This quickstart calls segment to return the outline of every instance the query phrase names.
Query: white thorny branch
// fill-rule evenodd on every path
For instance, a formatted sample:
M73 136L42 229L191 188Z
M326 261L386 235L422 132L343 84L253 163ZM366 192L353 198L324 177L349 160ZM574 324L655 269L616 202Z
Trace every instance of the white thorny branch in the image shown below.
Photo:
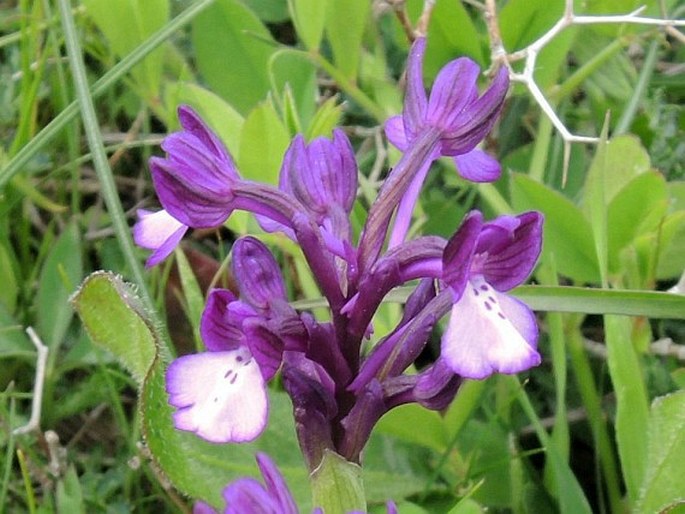
M685 26L685 20L674 20L639 16L646 8L643 6L630 13L621 15L579 15L574 12L573 0L565 0L565 7L561 18L544 34L525 48L512 52L507 51L500 36L496 11L495 0L485 0L484 10L490 38L492 62L507 66L512 81L523 84L559 133L564 141L565 162L567 164L571 143L597 143L599 138L573 134L561 120L535 80L534 74L538 55L543 48L565 29L573 25L608 24L637 24L659 26L665 27L668 33L683 42L683 34L673 27ZM511 67L511 63L520 60L524 60L523 72L518 73Z

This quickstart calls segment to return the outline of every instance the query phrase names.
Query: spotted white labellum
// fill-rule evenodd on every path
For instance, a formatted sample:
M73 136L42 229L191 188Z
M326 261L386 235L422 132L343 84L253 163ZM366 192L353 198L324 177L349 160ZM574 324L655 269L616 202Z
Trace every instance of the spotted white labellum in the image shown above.
M511 374L519 372L539 364L541 358L534 347L537 333L532 312L520 302L495 290L479 275L470 278L459 301L453 305L449 323L442 340L442 357L452 370L465 378L482 379L496 372Z
M193 432L204 439L213 443L242 442L254 440L262 431L266 423L268 407L265 385L260 369L246 346L234 350L219 352L207 352L182 357L174 361L167 370L166 381L170 404L178 408L173 416L175 428Z

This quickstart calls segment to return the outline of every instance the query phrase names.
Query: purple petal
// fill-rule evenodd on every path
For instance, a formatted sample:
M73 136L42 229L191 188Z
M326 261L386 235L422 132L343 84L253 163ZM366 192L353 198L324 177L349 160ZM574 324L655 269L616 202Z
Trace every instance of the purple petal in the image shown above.
M507 69L503 67L499 71L488 90L482 96L465 108L462 114L450 128L445 131L442 140L442 154L452 156L469 152L478 144L492 128L503 107L504 100L508 91L509 81Z
M228 312L228 305L238 301L231 291L223 289L213 289L208 296L204 311L203 311L200 324L200 331L202 339L207 349L211 351L228 351L236 349L242 342L243 337L240 329L240 325L233 322L229 319Z
M200 501L196 501L193 506L192 514L218 514L216 510L208 504L204 502Z
M448 242L443 254L443 279L451 288L453 292L455 301L459 298L466 284L470 272L471 264L480 232L483 224L482 214L477 211L471 211L465 217L457 231Z
M441 348L441 357L454 372L466 378L482 379L496 372L511 374L523 371L539 364L541 360L540 356L509 319L500 304L503 294L497 292L479 276L470 279L460 300L454 304L447 329L443 335ZM519 310L514 313L519 324L523 314Z
M235 170L235 166L229 152L220 140L193 109L186 105L180 105L177 112L179 120L183 128L197 138L210 151L216 156L226 163L228 172L233 172L235 178L239 178Z
M256 480L252 478L240 478L227 486L223 491L223 497L227 505L223 514L279 514L278 505L261 484Z
M257 462L266 486L266 489L279 508L278 514L297 514L298 510L294 500L282 475L274 463L265 453L259 452L256 456Z
M486 153L478 149L474 149L467 153L455 156L454 159L457 169L458 174L465 179L470 181L479 183L496 181L501 176L501 168L500 164L497 160Z
M413 392L416 401L425 407L434 410L441 410L447 407L451 402L456 394L458 389L462 382L462 377L455 374L453 370L445 363L444 359L439 358L434 364L424 371L419 374L418 380Z
M428 103L426 118L432 125L447 129L456 124L466 106L472 103L478 97L477 81L480 70L479 66L471 59L463 57L450 62L440 70L433 85Z
M500 291L506 291L524 282L530 274L534 268L540 253L542 245L542 228L544 217L538 212L532 211L516 216L521 224L514 230L512 240L500 252L489 252L487 257L482 267L482 271L487 281Z
M388 248L390 249L400 244L404 241L409 229L415 205L422 189L425 179L432 163L432 159L426 159L422 164L403 195L397 208L393 226L388 244Z
M134 240L137 245L154 251L149 257L146 262L146 267L151 267L157 264L170 255L182 239L188 228L187 226L180 222L163 210L155 212L139 209L137 213L139 220L133 227L133 234Z
M244 442L251 441L260 435L266 424L268 409L266 387L258 366L246 347L242 347L228 352L209 352L184 356L172 362L166 372L166 388L169 395L169 403L177 409L173 416L174 426L179 429L196 433L200 437L213 443Z
M275 333L265 327L259 317L256 317L245 323L245 341L247 345L258 364L263 376L264 380L270 380L277 372L281 364L284 344L281 338Z
M235 242L232 251L233 258L232 263L233 274L238 284L242 298L259 310L267 310L272 301L286 299L285 285L278 264L270 251L263 243L250 236L241 238Z
M385 123L384 128L387 139L396 147L402 151L405 151L409 145L405 132L403 119L401 115L397 115L389 118Z
M403 118L405 133L408 140L413 140L417 135L424 123L428 100L427 99L423 79L423 62L426 46L426 39L422 37L416 39L410 50L407 67L407 87L403 112Z
M155 189L162 205L171 215L186 225L197 228L208 228L220 225L227 219L233 209L230 203L231 196L228 187L223 191L216 191L209 189L203 189L190 180L183 177L181 172L174 171L173 165L168 161L153 157L150 161L150 169Z
M307 209L319 214L325 214L333 204L340 207L344 212L349 213L356 197L358 172L353 149L344 132L336 128L333 134L333 140L322 137L315 138L310 144L306 145L302 136L295 136L286 154L281 174L282 189L291 192Z

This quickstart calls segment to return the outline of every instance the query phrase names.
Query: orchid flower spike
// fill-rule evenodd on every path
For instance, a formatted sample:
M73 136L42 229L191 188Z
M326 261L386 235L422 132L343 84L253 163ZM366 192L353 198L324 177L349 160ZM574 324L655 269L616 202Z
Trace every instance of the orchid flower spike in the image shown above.
M537 349L538 329L534 313L523 303L503 293L525 281L534 268L541 249L543 216L537 212L528 212L515 217L503 216L484 224L482 214L473 210L466 217L458 231L448 242L443 255L443 279L452 291L453 305L448 326L442 338L441 357L454 372L466 378L482 379L496 372L513 374L537 365L542 361Z

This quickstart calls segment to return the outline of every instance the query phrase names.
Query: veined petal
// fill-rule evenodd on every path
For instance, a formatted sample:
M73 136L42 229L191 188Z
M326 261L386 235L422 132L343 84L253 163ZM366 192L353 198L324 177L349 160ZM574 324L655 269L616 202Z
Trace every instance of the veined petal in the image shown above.
M228 188L224 191L211 191L178 176L169 161L153 157L150 161L150 169L155 189L162 205L172 216L188 226L199 228L208 228L220 225L227 219L233 209L230 202L231 196Z
M479 235L483 225L483 221L482 214L477 211L471 211L465 217L456 233L450 239L447 244L443 253L443 279L452 289L455 301L459 298L465 288Z
M478 94L477 85L477 80L480 70L479 66L471 59L463 57L450 62L441 69L436 78L431 91L426 114L427 121L436 126L447 129L456 123L466 106L470 104L476 99Z
M474 149L467 153L455 156L454 159L457 169L458 174L464 178L473 182L479 182L479 183L496 181L501 176L501 167L499 162L493 157L479 149Z
M234 174L235 178L238 176L233 161L226 147L201 118L192 108L186 105L180 105L177 112L179 120L184 130L190 133L201 141L203 145L226 164L228 165L227 172Z
M443 155L453 156L469 152L478 144L492 128L503 107L509 83L508 72L505 68L501 68L497 74L488 90L479 98L467 106L452 126L445 130L441 148Z
M489 252L482 266L482 272L487 282L491 284L499 291L506 291L524 282L533 270L539 256L542 246L543 215L539 212L531 211L520 215L515 218L519 221L518 227L514 230L510 241L496 252Z
M384 126L386 136L390 143L402 151L405 151L409 145L405 131L403 118L400 114L387 119Z
M217 352L233 350L242 344L242 333L240 330L240 325L233 322L229 318L228 305L237 301L236 297L231 291L223 289L213 289L208 296L206 304L202 314L200 325L200 331L203 342L208 350Z
M139 220L133 227L133 237L136 244L144 248L155 250L146 261L146 267L150 267L155 265L163 260L170 255L181 240L188 228L187 226L177 220L166 211L162 210L155 212L139 209L137 213Z
M407 86L403 112L403 120L405 132L409 140L413 140L417 135L419 131L424 124L426 111L428 102L423 81L423 62L426 46L426 38L420 37L415 40L410 50L407 66Z
M227 505L223 514L280 514L276 501L270 496L261 483L252 478L240 478L227 486L223 491L223 497Z
M266 424L268 409L266 387L258 366L247 348L241 347L234 350L223 352L209 352L184 356L172 362L167 370L166 377L166 388L169 395L169 403L177 409L173 416L174 424L177 429L193 432L205 440L216 443L239 442L251 441L260 435Z
M257 462L268 492L275 501L280 509L278 514L297 514L298 510L293 498L283 477L273 461L264 453L258 452L256 456Z
M238 284L242 298L258 310L267 310L271 302L275 300L284 300L286 296L285 286L280 269L272 253L262 242L255 238L247 236L239 239L235 242L232 251L233 258L232 263L233 274Z
M442 338L441 357L454 372L466 378L482 379L496 372L511 374L523 371L539 364L542 360L535 348L519 331L506 314L507 309L502 309L502 294L496 291L480 277L471 277L459 301L453 305L448 326ZM514 314L518 325L523 314L518 309Z

